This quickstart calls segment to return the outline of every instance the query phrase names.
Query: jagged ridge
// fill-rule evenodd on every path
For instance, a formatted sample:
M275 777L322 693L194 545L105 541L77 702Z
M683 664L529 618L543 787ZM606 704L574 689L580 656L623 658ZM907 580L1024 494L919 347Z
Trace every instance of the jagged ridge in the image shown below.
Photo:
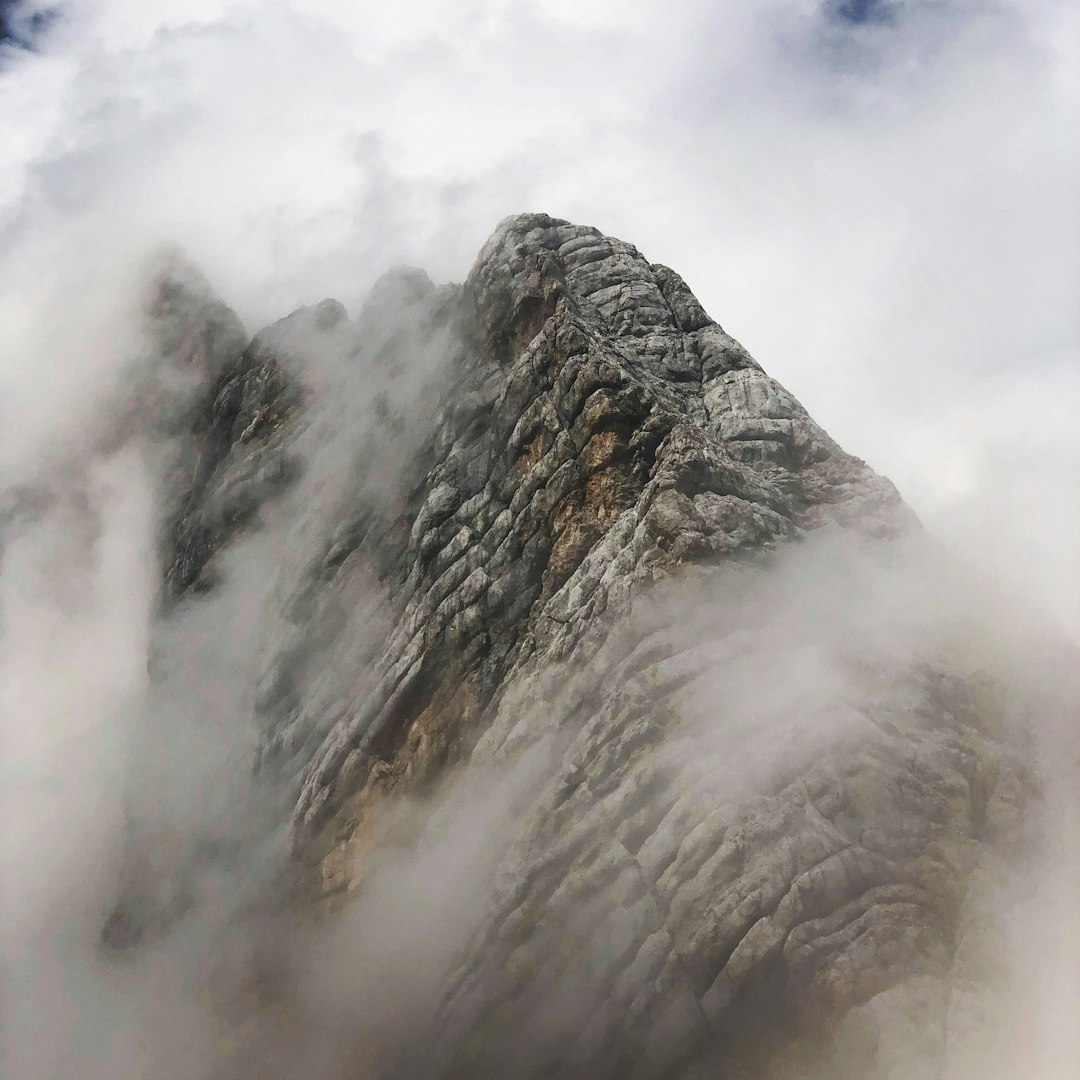
M423 1075L661 1076L707 1063L754 1071L768 1053L887 990L929 978L935 988L919 1008L939 1008L953 958L973 841L1011 818L1018 784L994 742L1003 722L985 695L937 670L905 671L867 692L847 742L755 797L731 798L717 780L669 762L665 749L684 726L688 694L732 644L727 633L698 620L628 617L637 600L690 578L701 596L724 599L741 564L767 567L771 551L828 526L878 541L898 541L917 526L890 483L841 449L700 305L677 273L650 263L632 246L546 215L520 215L499 226L461 289L438 289L408 274L405 303L367 318L384 364L404 363L410 349L445 347L440 406L401 475L412 478L404 496L386 500L359 484L340 520L329 522L282 592L299 628L270 658L258 697L263 769L294 785L296 850L316 896L333 896L355 883L374 813L391 792L440 776L449 760L512 761L526 745L545 742L551 770L521 821L480 934L447 990L439 1029L421 1066L408 1054L402 1068ZM256 508L294 478L290 449L305 421L286 353L263 334L220 379L196 437L209 446L173 528L166 578L178 596L211 574L216 554ZM386 594L374 645L342 610L373 573ZM364 448L369 471L395 418L391 409ZM757 627L748 640L767 650L767 628Z

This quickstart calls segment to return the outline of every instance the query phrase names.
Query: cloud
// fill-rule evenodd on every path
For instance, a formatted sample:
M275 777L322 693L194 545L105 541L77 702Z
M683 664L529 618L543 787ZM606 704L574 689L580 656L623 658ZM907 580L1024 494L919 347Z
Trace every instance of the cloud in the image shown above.
M355 311L374 280L395 262L424 266L435 280L460 280L497 219L534 208L601 227L680 271L708 309L850 449L893 478L926 522L990 574L1080 633L1075 545L1080 484L1078 260L1079 15L1068 0L832 1L617 3L613 0L410 0L379 6L336 0L88 0L56 9L30 2L9 10L23 45L0 44L0 387L0 478L11 490L87 456L109 402L145 346L134 326L144 259L162 244L181 246L253 330L305 303L335 295ZM132 454L97 463L3 560L4 710L21 721L4 742L5 800L5 863L31 874L25 893L4 895L13 941L27 916L68 918L55 888L77 864L92 870L72 949L91 939L109 891L95 875L116 864L115 762L130 751L131 698L142 693L152 592L148 533L156 494L147 462ZM56 539L78 536L92 522L81 564ZM44 1001L66 977L63 965L42 971ZM170 1047L184 1047L187 1019L170 1019ZM27 1053L53 1053L45 1030ZM176 1067L187 1080L198 1068L178 1055ZM53 800L57 769L70 788Z
M33 49L37 39L46 32L58 14L56 8L24 0L3 0L0 4L0 49L4 50Z

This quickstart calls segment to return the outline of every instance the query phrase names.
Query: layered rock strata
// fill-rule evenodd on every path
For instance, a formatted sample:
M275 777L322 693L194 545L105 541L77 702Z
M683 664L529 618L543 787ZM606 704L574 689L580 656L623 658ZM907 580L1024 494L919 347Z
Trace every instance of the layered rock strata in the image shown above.
M863 1077L875 1074L874 1008L894 999L923 1025L929 1060L941 1060L970 876L991 849L1013 842L1024 773L1006 747L1011 720L993 690L925 659L875 670L876 653L847 649L843 687L776 704L770 687L799 682L797 645L777 646L787 615L761 610L772 569L789 549L902 551L919 529L889 482L838 447L786 390L707 314L675 271L650 263L631 245L541 214L507 219L484 248L463 287L438 290L415 271L391 277L355 327L333 302L299 314L305 336L346 333L349 356L386 383L333 482L332 513L308 511L275 596L274 626L253 704L260 731L259 772L289 794L305 898L324 899L363 889L366 857L385 807L440 780L452 765L508 769L534 749L540 758L502 845L480 924L447 982L435 1026L386 1074L468 1076L764 1076L794 1045L828 1071L833 1034L848 1023ZM304 484L305 381L281 332L261 334L218 378L192 431L200 453L166 538L166 590L173 602L213 583L216 561L259 511ZM748 745L819 725L825 735L760 772L731 759L739 740L702 752L702 733L737 725L742 715ZM413 357L438 357L423 395L394 393ZM760 727L744 718L755 677L768 707Z

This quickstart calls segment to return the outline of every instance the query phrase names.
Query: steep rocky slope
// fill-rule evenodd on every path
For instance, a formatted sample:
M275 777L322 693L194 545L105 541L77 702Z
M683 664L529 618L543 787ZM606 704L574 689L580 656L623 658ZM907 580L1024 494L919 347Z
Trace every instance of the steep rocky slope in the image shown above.
M177 455L164 558L164 608L182 607L213 585L232 543L260 519L280 541L250 704L259 730L259 778L293 817L292 848L301 872L296 903L334 907L362 894L382 825L402 799L459 778L522 772L509 812L491 827L491 876L477 887L477 916L421 1039L391 1048L379 1071L400 1076L767 1076L796 1059L800 1075L940 1076L962 1006L971 879L1016 845L1027 778L1014 745L1015 718L997 685L906 644L896 651L880 567L917 590L904 567L921 545L918 526L890 483L841 449L701 307L678 274L595 230L536 214L506 220L483 249L464 286L436 289L420 272L398 272L382 282L355 324L330 300L275 325L213 373ZM344 385L367 402L361 417L337 383L318 409L319 357L330 353L351 372ZM927 1072L889 1072L889 1047L911 1030ZM209 298L188 305L191 341L199 338Z

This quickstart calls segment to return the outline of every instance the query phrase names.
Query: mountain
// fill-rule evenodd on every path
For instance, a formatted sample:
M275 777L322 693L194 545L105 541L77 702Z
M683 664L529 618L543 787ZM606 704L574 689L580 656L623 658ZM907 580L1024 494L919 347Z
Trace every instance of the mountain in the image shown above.
M921 528L890 482L835 444L803 407L706 313L678 274L594 229L531 213L501 223L463 285L436 287L421 270L396 270L378 283L355 322L335 300L302 309L243 343L238 321L193 272L165 268L149 312L162 372L186 372L182 393L151 409L169 379L139 397L139 424L157 411L164 503L151 713L211 716L193 743L168 720L146 725L149 770L132 783L129 840L118 900L102 934L112 954L152 947L199 911L209 878L288 837L289 852L242 894L234 919L278 927L260 948L284 955L282 917L318 927L376 925L392 955L367 960L386 977L387 1002L367 1013L337 1075L404 1077L956 1077L986 1049L978 1016L994 1007L994 970L1007 965L994 920L1033 830L1039 787L1031 721L1053 705L1013 678L1014 639L982 641L996 616ZM175 762L207 756L200 793L247 735L251 790L168 796ZM257 993L262 1012L302 1027L285 960Z

